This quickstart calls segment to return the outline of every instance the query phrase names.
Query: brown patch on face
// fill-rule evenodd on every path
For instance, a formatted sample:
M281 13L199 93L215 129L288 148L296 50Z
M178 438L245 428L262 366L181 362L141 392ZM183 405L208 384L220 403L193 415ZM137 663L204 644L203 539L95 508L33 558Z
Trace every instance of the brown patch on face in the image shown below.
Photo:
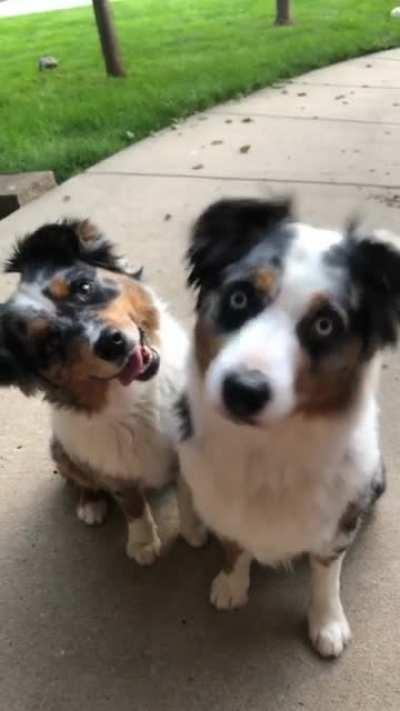
M211 325L203 319L199 318L196 323L194 331L195 354L198 366L201 373L204 374L207 370L210 364L217 354L219 350L219 340L215 334L213 333Z
M107 272L107 278L117 283L120 289L120 295L117 297L101 311L98 312L98 317L105 323L121 330L131 327L133 323L144 332L147 340L154 344L158 343L159 314L157 309L154 305L151 297L141 285L122 275L111 275Z
M70 295L70 291L69 286L65 280L60 277L55 277L52 281L49 286L49 292L52 297L56 300L60 300L65 299Z
M308 315L311 317L317 314L319 310L330 305L330 299L328 295L322 292L318 292L311 298L308 310Z
M70 344L69 356L66 362L57 362L49 366L47 370L40 374L45 378L47 386L46 390L49 400L68 406L79 408L91 413L98 412L102 410L106 404L110 382L109 378L113 376L114 372L110 371L110 366L96 357L86 342L76 340Z
M267 296L271 299L276 295L278 287L278 276L276 272L271 269L262 269L255 272L254 283L257 290L264 292Z
M361 376L361 360L362 344L359 339L355 338L340 348L339 352L323 356L316 364L307 354L303 353L301 362L298 369L295 385L295 390L297 394L298 405L295 411L310 415L321 415L334 413L347 408L352 404L359 387Z
M115 365L104 360L96 355L86 341L78 338L69 344L66 361L52 363L46 371L41 373L48 386L46 390L49 400L81 409L92 413L101 411L106 406L111 379L117 375L117 369ZM136 284L123 275L111 275L106 271L107 279L118 283L120 294L96 315L103 323L123 331L130 329L135 325L143 331L147 344L158 345L159 316L151 298L140 284Z

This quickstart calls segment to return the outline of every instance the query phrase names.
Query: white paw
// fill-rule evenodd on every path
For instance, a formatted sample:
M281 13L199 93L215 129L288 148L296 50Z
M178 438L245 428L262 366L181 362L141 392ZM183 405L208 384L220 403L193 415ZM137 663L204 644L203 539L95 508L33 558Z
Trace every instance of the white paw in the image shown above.
M223 571L221 571L212 582L210 594L210 600L213 606L220 610L228 610L237 609L245 606L248 600L248 590L239 579L232 574L228 574Z
M329 658L335 658L341 655L345 647L351 639L351 631L347 620L342 610L330 615L326 615L322 617L311 613L309 623L309 632L311 640L316 650L322 657Z
M206 527L200 522L196 522L190 526L182 526L181 531L181 536L190 546L195 548L199 548L205 545L207 541L208 537L208 532Z
M91 501L79 502L77 509L77 516L81 521L90 526L99 525L103 523L106 517L108 506L106 499L100 499L96 501Z
M151 566L161 554L161 542L156 533L151 541L134 541L128 540L126 548L126 553L128 557L135 560L141 566Z

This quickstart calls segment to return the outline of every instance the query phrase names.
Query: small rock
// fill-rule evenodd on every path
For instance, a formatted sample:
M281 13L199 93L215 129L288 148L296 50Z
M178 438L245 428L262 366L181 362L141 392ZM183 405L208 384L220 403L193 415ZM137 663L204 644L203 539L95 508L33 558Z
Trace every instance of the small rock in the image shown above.
M38 63L38 67L40 71L57 68L59 64L58 60L55 57L51 56L43 56L39 58Z
M69 202L71 200L71 196L69 195L65 195L65 197L64 195L62 199L63 201L64 202Z
M251 147L251 145L244 145L240 147L239 152L243 154L247 154L249 151Z
M169 221L172 217L172 215L168 213L166 215L165 213L164 220L165 221Z
M229 124L233 122L232 119L226 119L225 122L227 124Z
M243 119L242 118L242 123L248 123L253 122L253 119L251 117L247 117Z
M307 93L305 92L301 92L296 95L299 97L303 97L307 96Z
M222 140L213 140L211 143L211 145L215 146L217 145L221 145L225 142Z
M346 98L346 95L345 94L341 94L334 97L335 102L336 101L341 100Z
M204 168L204 165L202 164L197 164L193 166L192 165L192 170L199 170Z

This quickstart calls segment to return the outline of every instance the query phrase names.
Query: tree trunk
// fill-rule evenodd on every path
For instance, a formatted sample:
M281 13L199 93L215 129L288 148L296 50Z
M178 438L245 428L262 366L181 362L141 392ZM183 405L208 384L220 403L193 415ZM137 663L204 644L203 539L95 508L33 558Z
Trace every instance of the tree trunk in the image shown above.
M107 73L111 76L117 77L126 76L122 64L121 54L117 37L113 23L111 9L108 0L92 0L97 25L104 59Z
M280 25L284 25L291 24L292 20L291 19L291 0L277 0L277 4L276 23L274 24Z

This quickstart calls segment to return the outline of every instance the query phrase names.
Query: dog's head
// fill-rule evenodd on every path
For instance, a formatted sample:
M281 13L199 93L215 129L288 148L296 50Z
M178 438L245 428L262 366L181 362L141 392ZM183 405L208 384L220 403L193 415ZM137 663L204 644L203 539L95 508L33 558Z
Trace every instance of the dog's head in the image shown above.
M205 396L220 413L235 421L262 426L300 412L309 415L336 413L349 406L360 385L366 365L379 349L395 343L400 317L400 254L394 247L370 237L355 236L352 229L340 234L296 223L292 218L290 203L249 200L224 200L210 206L200 217L195 225L188 254L189 273L188 282L198 291L195 351L199 371L204 378Z
M147 380L157 373L159 364L158 345L158 310L149 291L140 282L140 273L132 274L116 255L110 243L87 221L66 221L46 225L19 241L6 266L6 270L21 274L17 288L8 301L0 306L0 386L15 385L28 394L41 389L52 402L91 411L99 410L105 403L110 382L116 378L125 386L135 380Z

